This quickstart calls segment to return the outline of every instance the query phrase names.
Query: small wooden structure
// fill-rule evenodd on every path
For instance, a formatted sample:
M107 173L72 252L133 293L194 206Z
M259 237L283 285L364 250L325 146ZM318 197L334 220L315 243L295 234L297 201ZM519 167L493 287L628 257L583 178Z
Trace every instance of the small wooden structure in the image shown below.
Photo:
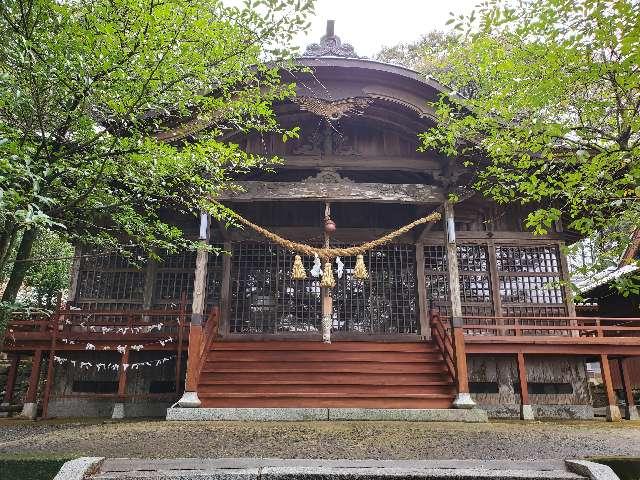
M610 375L610 359L640 356L640 318L577 318L569 290L558 282L569 278L562 246L577 239L558 222L548 235L534 236L523 229L524 209L515 205L501 207L468 191L474 172L435 152L418 153L418 135L434 124L433 110L427 102L436 100L446 88L405 68L360 58L334 34L331 24L324 38L299 60L309 72L283 73L284 78L297 84L298 98L274 106L283 126L302 128L300 138L284 142L278 137L254 134L229 136L249 152L281 155L286 161L274 174L253 171L236 178L243 191L227 191L219 199L246 218L286 238L321 247L326 240L323 229L327 205L338 229L328 238L332 246L360 244L438 209L443 214L440 222L427 224L365 255L368 279L354 278L355 258L342 258L343 270L333 290L321 288L319 278L291 279L294 253L273 244L249 229L226 229L203 214L198 222L175 218L204 245L213 244L229 254L208 254L207 249L164 256L164 262L148 261L143 269L128 263L125 258L78 248L70 305L49 319L15 321L9 329L3 348L13 355L36 355L28 403L34 403L40 358L48 358L44 414L50 397L61 398L54 381L54 354L121 342L126 339L78 329L107 322L131 327L153 324L158 314L173 319L163 324L178 340L155 350L171 349L176 355L173 401L179 397L186 377L181 407L305 407L416 408L494 408L515 407L524 418L532 418L534 410L559 405L564 413L576 404L587 409L590 404L583 364L595 359L602 363L611 421L620 417ZM113 397L119 405L126 400L126 369L121 368ZM331 344L322 343L324 317L331 323ZM148 331L126 340L136 343L153 341ZM446 199L453 192L463 192L462 200L454 205ZM166 141L181 137L180 129L165 135ZM308 273L314 259L302 258ZM129 345L119 362L128 364ZM60 340L76 338L75 347Z

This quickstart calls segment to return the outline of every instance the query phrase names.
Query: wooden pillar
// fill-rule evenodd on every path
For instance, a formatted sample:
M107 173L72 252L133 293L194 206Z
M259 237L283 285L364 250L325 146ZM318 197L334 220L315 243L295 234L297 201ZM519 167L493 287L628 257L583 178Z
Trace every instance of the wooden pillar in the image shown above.
M82 249L80 246L76 246L74 250L74 256L71 267L70 274L70 279L69 288L67 293L66 304L74 304L77 300L77 296L78 282L81 265L82 253Z
M561 241L558 245L558 251L559 255L562 281L566 283L561 287L565 298L565 302L567 310L567 314L571 319L569 324L574 327L578 325L576 318L576 311L573 293L571 286L571 281L567 258L563 251L565 247L565 243ZM577 330L571 330L569 336L578 337L581 333ZM561 227L561 221L560 223L560 229Z
M331 294L331 289L323 287L322 290L322 319L321 323L322 329L322 338L324 343L331 343L331 331L333 320L333 302ZM325 214L324 218L326 227L326 223L330 218L330 203L326 202L325 205ZM329 249L330 243L330 235L325 227L324 240L324 247ZM322 258L321 261L323 270L329 260L329 259Z
M523 353L518 353L516 359L518 373L520 392L521 418L523 420L534 420L534 415L532 406L529 399L528 384L526 367L525 358Z
M416 253L415 257L416 261L416 273L418 300L418 308L420 327L420 334L423 339L427 340L431 340L431 332L429 319L428 298L426 288L425 272L424 249L424 244L421 242L416 242Z
M621 421L621 416L617 401L612 381L609 358L607 354L600 355L601 374L608 402L607 411L607 421Z
M199 365L202 349L203 336L202 327L205 312L207 267L209 254L208 249L210 234L210 218L208 214L201 213L200 218L199 241L194 278L191 321L189 331L189 339L187 365L185 383L185 392L177 404L181 407L197 407L201 405L197 392Z
M37 396L40 373L41 369L42 355L43 353L41 349L35 351L32 361L32 367L29 379L29 383L21 416L26 418L35 419L37 415Z
M233 246L231 242L226 241L223 246L224 250L228 254L223 254L222 263L221 294L220 292L219 324L218 328L219 334L223 336L229 333L229 320L231 301L231 280L232 252Z
M157 261L153 259L148 259L147 263L145 267L145 273L143 295L143 302L142 306L143 310L147 310L151 309L153 305L154 289L158 265ZM148 321L148 317L143 320Z
M185 392L197 392L199 360L202 353L201 348L203 340L203 332L201 322L196 321L194 324L193 319L189 331L188 357L185 384Z
M126 388L127 372L129 364L130 350L128 345L121 358L120 367L118 371L119 372L117 396L116 402L114 405L112 413L112 419L121 419L125 418L125 412Z
M638 412L638 408L636 407L633 392L633 385L629 374L631 358L627 357L628 358L622 358L618 360L619 364L620 374L622 382L626 404L627 404L627 412L626 419L631 420L640 420L640 416Z
M3 404L10 404L13 399L14 392L20 358L20 354L15 354L10 356L10 363L4 397L3 398Z
M183 343L186 324L186 292L182 292L179 311L177 342L176 364L175 391L178 392L180 391L182 364Z
M51 323L51 342L48 357L48 363L45 389L43 399L42 418L48 418L48 406L52 387L54 379L54 373L55 365L54 358L56 351L56 343L58 335L61 315L61 298L58 298L58 302L57 311L53 317Z
M456 365L457 396L453 404L457 408L475 408L475 403L470 397L468 382L468 372L464 337L462 311L456 239L455 234L455 223L453 205L447 200L444 204L444 238L448 270L449 292L451 307L451 327L454 346L454 353Z
M503 317L502 306L502 302L500 292L499 274L497 268L497 263L496 246L494 241L490 240L487 243L487 250L488 256L491 291L494 316L499 317ZM505 324L504 323L503 319L499 319L495 321L499 325ZM505 335L504 331L496 331L495 335Z

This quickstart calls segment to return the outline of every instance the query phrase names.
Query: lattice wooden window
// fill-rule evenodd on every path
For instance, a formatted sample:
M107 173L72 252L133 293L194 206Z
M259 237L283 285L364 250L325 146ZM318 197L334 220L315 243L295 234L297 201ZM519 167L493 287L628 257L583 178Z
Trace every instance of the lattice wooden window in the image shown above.
M186 306L189 311L192 302L196 260L196 251L186 251L162 256L163 260L157 265L154 287L154 306L159 307L165 307L178 308L184 291L186 299ZM222 269L222 254L218 255L211 253L208 258L206 288L206 300L207 312L213 305L219 305ZM222 249L222 245L214 245L214 246Z
M557 283L561 278L560 255L557 245L531 246L512 246L498 245L496 249L497 269L498 273L503 314L507 316L567 316L564 293L562 289Z
M462 308L463 315L469 315L488 316L493 315L493 307L489 266L489 257L486 245L472 244L457 245L457 251ZM425 270L427 295L431 302L433 307L448 315L450 314L450 308L446 252L445 247L441 245L426 245L425 250Z
M78 277L78 287L76 297L76 304L84 309L121 310L141 308L143 301L145 275L143 258L135 251L130 259L116 253L103 253L96 250L83 250ZM140 261L140 265L133 264L133 259Z
M321 308L319 279L309 278L303 281L293 281L291 276L294 254L274 245L254 242L234 243L231 274L231 303L229 324L231 333L271 333L294 332L316 332L320 331Z
M190 304L193 296L193 288L195 269L196 252L192 251L186 251L173 254L160 254L162 260L157 263L153 293L153 303L155 307L162 308L177 308L180 304L182 294L185 293L187 304Z
M391 244L380 248L364 256L369 269L369 279L362 281L353 278L356 258L349 257L341 260L345 263L343 278L337 280L337 287L332 291L334 311L333 326L335 331L371 333L392 333L405 334L418 333L416 305L415 245Z
M294 254L268 244L244 242L235 245L232 261L230 333L260 333L319 332L322 312L319 279L309 278L303 281L293 281L290 277ZM370 278L364 282L353 279L355 258L344 258L344 274L333 290L333 327L335 331L371 333L416 333L418 327L416 310L415 247L411 245L389 245L367 255L365 261L369 268ZM309 260L305 259L307 270L311 267Z
M208 257L206 285L206 300L207 312L214 306L219 306L220 304L221 287L222 279L222 267L223 257L227 254L222 253L223 245L217 243L214 247L219 248L221 253L217 254L211 252Z

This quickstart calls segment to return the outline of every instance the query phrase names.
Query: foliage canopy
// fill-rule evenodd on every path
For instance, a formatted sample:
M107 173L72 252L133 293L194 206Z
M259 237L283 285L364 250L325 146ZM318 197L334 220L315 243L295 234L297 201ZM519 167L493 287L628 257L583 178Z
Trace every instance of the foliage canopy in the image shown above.
M281 84L278 69L291 67L292 51L284 47L298 31L306 27L306 15L313 9L313 0L246 0L242 7L227 7L219 0L5 0L0 4L0 266L4 268L13 247L23 259L28 258L39 231L55 231L75 243L88 243L112 249L136 244L150 251L188 247L189 242L181 228L167 220L163 213L168 209L188 215L216 208L209 200L230 185L233 173L256 167L268 167L275 159L246 153L239 145L224 141L229 131L281 131L270 105L294 94L293 86ZM16 262L3 299L12 302L26 272Z
M564 228L592 238L599 253L594 269L599 270L616 262L630 241L632 231L640 226L640 9L634 0L544 0L512 1L493 0L484 2L469 16L452 16L451 21L457 39L436 44L445 48L432 55L433 48L421 48L429 58L421 64L436 64L427 72L451 88L435 106L438 125L421 135L423 148L438 150L478 168L477 180L473 187L502 204L515 202L534 207L525 224L537 233L546 233L556 221L562 220Z

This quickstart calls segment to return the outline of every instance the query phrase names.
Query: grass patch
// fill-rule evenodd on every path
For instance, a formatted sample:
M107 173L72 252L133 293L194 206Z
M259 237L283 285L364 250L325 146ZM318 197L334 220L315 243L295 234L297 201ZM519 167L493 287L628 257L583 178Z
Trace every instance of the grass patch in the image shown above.
M63 464L67 461L78 457L77 455L65 454L50 454L4 454L0 455L0 480L50 480L54 478Z
M640 480L640 458L624 457L596 457L594 458L589 458L589 460L609 466L618 476L622 480Z

